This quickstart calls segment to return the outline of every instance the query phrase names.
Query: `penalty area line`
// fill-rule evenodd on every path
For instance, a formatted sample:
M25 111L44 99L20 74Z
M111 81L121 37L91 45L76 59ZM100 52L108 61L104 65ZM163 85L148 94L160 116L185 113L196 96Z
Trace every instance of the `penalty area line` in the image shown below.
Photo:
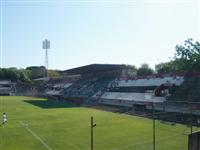
M33 137L34 137L44 145L42 146L44 146L49 150L53 150L50 146L49 148L49 144L48 146L40 137L27 126L24 122L20 121L20 123L27 131L33 135Z

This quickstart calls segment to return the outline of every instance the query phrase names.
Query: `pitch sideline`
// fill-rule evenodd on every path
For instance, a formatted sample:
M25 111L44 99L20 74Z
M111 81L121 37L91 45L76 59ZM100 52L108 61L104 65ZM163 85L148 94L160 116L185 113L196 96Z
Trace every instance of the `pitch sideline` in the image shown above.
M25 124L21 121L20 120L20 124L30 133L39 141L49 150L54 150L50 147L48 147L50 146L46 144L39 136L28 127L25 125L27 124Z

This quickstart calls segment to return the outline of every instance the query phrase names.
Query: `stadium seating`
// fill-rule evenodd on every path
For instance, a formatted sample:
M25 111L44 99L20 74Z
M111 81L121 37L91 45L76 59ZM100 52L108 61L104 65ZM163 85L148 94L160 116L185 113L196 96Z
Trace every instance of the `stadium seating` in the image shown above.
M112 78L100 77L83 77L83 78L79 80L72 85L71 84L70 88L66 88L61 92L64 97L90 97L92 96L100 90L102 90L107 87L108 84L111 79Z
M130 101L145 102L160 102L160 103L165 101L164 97L156 97L151 94L147 93L131 93L115 92L105 92L101 97L102 99L113 100L123 100Z
M168 83L177 85L178 86L183 83L184 79L185 78L181 77L177 76L179 77L169 77L159 78L143 79L132 80L124 81L126 80L118 81L118 86L121 87L135 86L139 87L146 86L160 86L162 84Z

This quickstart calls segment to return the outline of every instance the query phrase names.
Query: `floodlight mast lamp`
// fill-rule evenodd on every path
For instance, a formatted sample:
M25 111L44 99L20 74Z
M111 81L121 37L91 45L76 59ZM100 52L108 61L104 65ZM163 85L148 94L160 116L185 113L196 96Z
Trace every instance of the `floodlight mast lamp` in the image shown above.
M50 49L50 40L46 39L43 41L43 49L45 49L45 66L46 72L45 70L44 77L46 77L48 80L48 49Z

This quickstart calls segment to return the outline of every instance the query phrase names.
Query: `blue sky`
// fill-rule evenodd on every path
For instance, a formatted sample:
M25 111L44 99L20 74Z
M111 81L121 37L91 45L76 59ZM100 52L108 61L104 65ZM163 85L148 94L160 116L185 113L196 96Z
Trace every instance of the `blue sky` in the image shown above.
M199 7L198 3L194 1L190 3L181 3L181 1L165 3L163 1L151 2L133 2L129 1L123 2L102 2L98 1L94 2L66 2L62 1L58 2L52 1L34 2L10 1L2 1L2 36L1 63L2 67L11 67L24 68L28 66L44 65L44 56L45 52L42 48L42 40L48 38L51 42L51 48L49 51L49 69L62 69L62 70L93 63L124 64L133 64L138 67L144 62L148 63L152 67L158 63L168 61L174 54L176 44L183 44L184 40L189 37L199 41Z

